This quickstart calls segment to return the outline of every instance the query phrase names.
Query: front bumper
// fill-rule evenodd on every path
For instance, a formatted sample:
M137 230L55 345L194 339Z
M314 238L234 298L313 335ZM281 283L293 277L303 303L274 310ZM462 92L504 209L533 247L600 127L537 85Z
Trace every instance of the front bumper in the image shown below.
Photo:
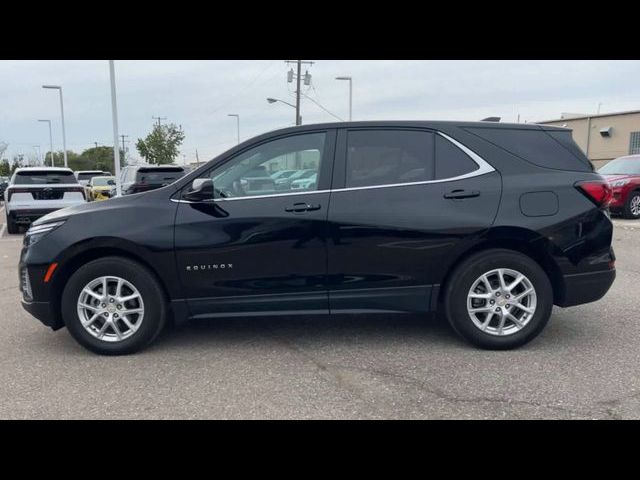
M601 271L568 275L563 276L564 284L564 292L555 304L561 307L568 307L593 302L601 299L608 291L614 282L616 275L615 269Z
M55 330L61 329L64 325L61 319L52 306L50 302L29 302L23 299L21 300L22 307L29 313L45 325Z

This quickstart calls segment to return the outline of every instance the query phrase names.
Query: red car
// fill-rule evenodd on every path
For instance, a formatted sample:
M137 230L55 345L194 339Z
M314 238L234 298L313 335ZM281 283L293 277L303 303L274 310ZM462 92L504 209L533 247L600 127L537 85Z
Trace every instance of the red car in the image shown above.
M640 155L630 155L617 158L608 163L597 171L606 178L612 188L613 196L609 207L612 213L621 213L625 218L636 219L640 218Z

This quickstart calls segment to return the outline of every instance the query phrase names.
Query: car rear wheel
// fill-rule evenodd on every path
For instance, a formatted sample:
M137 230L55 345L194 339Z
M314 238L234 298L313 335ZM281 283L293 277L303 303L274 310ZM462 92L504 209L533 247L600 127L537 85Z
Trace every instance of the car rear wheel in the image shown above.
M6 217L7 232L10 234L15 234L19 233L19 227L10 217L7 212Z
M150 344L160 332L165 324L167 306L161 287L153 274L140 264L121 257L108 257L90 262L80 268L72 275L64 289L62 300L62 313L65 324L73 337L82 345L93 352L106 355L117 355L133 353L140 350Z
M630 219L636 219L640 218L640 191L631 192L627 199L623 213L624 217Z
M537 263L528 257L515 251L500 249L492 249L473 255L461 263L453 273L445 291L444 305L447 318L455 331L468 341L482 348L491 349L510 349L523 345L537 336L548 322L553 304L553 291L547 275Z

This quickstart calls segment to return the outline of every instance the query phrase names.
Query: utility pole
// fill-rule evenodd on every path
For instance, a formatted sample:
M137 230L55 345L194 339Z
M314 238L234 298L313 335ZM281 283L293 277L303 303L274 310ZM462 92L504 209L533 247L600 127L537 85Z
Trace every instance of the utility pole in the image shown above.
M199 158L197 148L196 150L196 161L198 167L199 165Z
M300 89L302 76L301 72L302 64L312 65L316 62L309 61L297 60L288 60L284 62L288 65L295 62L297 72L295 75L292 68L289 72L287 76L289 84L291 83L295 76L296 82L296 125L301 125L302 121L300 113L300 103L301 93ZM304 84L309 85L311 80L311 76L306 70L304 77Z
M116 196L120 197L122 193L121 189L120 174L120 159L118 143L118 119L117 108L116 93L115 76L114 61L110 59L109 63L112 111L113 132L114 140L114 160L116 187Z
M97 150L98 146L98 142L94 142L95 147Z
M166 117L158 117L152 116L153 119L157 120L158 127L159 126L161 126L161 120L165 120L168 118Z

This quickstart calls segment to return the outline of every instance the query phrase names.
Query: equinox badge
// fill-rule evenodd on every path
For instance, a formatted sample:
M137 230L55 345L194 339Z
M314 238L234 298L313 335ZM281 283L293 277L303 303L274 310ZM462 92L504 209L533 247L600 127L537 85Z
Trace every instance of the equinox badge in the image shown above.
M209 270L228 269L232 269L234 264L226 264L222 263L220 264L208 264L190 265L186 266L186 271L200 271Z

